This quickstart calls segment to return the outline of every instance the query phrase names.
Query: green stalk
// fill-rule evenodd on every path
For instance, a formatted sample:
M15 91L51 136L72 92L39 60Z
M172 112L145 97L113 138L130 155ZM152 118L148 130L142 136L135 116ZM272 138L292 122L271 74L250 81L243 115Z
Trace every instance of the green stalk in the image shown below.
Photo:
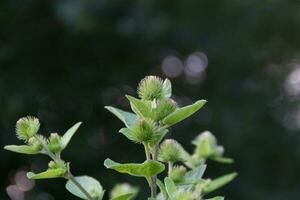
M156 181L155 183L152 176L150 179L148 177L147 179L151 192L151 197L154 198L156 197ZM148 160L152 159L151 158L150 148L149 147L147 143L143 143L145 151L147 161Z
M92 197L84 188L75 178L72 174L68 168L68 171L65 177L68 180L72 181L78 188L87 198L89 200L95 200ZM51 158L56 162L62 161L59 154L55 154L50 151L48 147L40 138L35 135L34 137L41 143L47 155Z
M170 174L173 168L173 163L172 162L168 162L168 175L170 178Z

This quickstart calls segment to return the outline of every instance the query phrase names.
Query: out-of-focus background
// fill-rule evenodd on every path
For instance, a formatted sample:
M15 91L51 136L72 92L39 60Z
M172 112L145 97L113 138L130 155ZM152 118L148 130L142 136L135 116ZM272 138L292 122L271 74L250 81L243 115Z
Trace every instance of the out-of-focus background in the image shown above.
M62 156L70 162L75 175L88 174L100 180L105 189L109 190L115 182L128 182L143 187L147 185L143 179L131 177L104 169L103 160L108 157L121 162L139 162L144 159L143 148L130 142L117 132L124 125L103 107L107 105L130 109L124 94L134 94L140 79L149 74L167 77L173 82L174 97L182 106L202 98L207 99L209 103L200 112L172 129L170 136L182 142L183 146L191 152L192 148L190 141L202 130L212 130L226 150L226 155L237 160L234 165L218 165L210 162L206 177L214 177L227 172L238 171L240 175L234 182L215 193L231 200L275 200L298 199L300 194L300 102L300 0L257 0L247 1L193 0L189 1L169 0L164 1L144 0L47 0L39 1L1 0L0 5L0 142L1 149L5 144L20 144L14 133L14 126L18 118L27 115L37 116L41 119L43 133L57 132L62 133L79 120L84 123ZM9 199L8 194L13 195L18 200L58 200L75 198L64 189L64 179L29 181L24 176L27 170L41 171L46 168L48 160L45 156L26 156L0 150L0 199ZM142 189L139 199L144 200L148 190Z

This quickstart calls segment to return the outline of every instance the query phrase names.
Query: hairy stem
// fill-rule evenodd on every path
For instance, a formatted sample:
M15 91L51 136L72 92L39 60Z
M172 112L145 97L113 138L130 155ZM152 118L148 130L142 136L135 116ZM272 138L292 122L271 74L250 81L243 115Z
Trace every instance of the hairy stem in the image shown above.
M152 198L156 197L156 181L153 180L153 177L149 178L147 178L148 183L151 191L151 197L154 197ZM151 158L151 154L149 146L147 143L143 143L145 151L147 161L148 160L152 159Z
M173 168L173 163L172 162L168 162L168 175L170 178L170 174Z
M85 190L83 186L76 180L68 168L68 171L65 177L66 178L74 183L82 193L86 196L88 200L93 200L93 199L89 193ZM50 151L48 147L39 137L35 136L34 136L41 144L43 148L49 157L55 161L55 162L62 161L61 157L60 159L60 154L55 154Z
M148 160L152 159L150 157L150 151L149 147L147 143L143 143L145 151L146 159Z
M158 159L158 145L156 145L153 147L153 151L152 154L153 160L157 161ZM156 197L157 193L157 188L156 183L157 179L157 175L153 175L155 176L152 176L152 181L154 185L154 197Z

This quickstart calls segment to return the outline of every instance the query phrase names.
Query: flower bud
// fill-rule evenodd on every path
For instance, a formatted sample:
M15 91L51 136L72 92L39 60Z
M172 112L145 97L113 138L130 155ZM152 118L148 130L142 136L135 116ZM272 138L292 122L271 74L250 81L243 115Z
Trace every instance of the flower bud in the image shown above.
M29 139L28 144L34 148L34 149L38 151L42 150L43 147L40 141L33 137Z
M169 174L169 177L176 183L178 183L184 180L184 176L186 172L186 168L183 166L174 166Z
M66 168L66 163L65 162L61 160L62 161L58 161L54 162L56 161L51 161L48 163L48 167L51 169Z
M179 161L183 161L183 157L182 152L183 154L183 149L181 145L176 141L172 139L167 139L161 144L160 149L160 154L159 156L161 161L166 162L171 162L173 163Z
M16 124L16 132L19 139L24 140L28 140L34 136L38 131L40 127L40 124L38 119L34 117L28 116L29 117L24 117L19 119Z
M138 143L149 142L153 139L153 137L156 132L156 128L155 123L151 120L139 119L141 120L138 120L133 128L133 131L137 140Z
M48 140L48 145L47 143L49 150L53 153L57 153L61 152L62 148L61 141L61 137L56 133L51 133L51 134Z
M137 187L133 187L133 186L127 183L122 183L115 185L113 189L111 190L110 194L110 198L113 199L119 196L124 195L130 193L134 194L135 197L138 192L138 188Z
M177 106L176 102L174 100L170 99L163 99L158 101L155 110L154 108L155 118L154 120L157 121L163 120L164 118L176 110Z
M148 76L141 80L140 84L139 82L138 90L138 94L141 99L145 100L149 100L151 101L155 99L162 99L164 96L163 86L163 82L162 79L156 76Z
M197 146L196 147L195 153L201 157L206 158L210 157L211 156L216 152L217 146L217 141L215 137L213 136L211 132L207 131L201 133L192 143Z

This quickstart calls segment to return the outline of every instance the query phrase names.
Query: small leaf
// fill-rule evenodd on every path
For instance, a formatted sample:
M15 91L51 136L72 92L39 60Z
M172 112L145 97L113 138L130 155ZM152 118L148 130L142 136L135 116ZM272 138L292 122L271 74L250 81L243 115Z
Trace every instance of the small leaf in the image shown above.
M171 83L169 79L165 79L163 83L163 90L165 98L170 98L172 95L172 87Z
M157 178L157 182L156 183L160 190L160 191L162 194L165 200L167 196L167 193L164 183L158 179Z
M4 147L4 149L10 151L18 153L27 154L37 154L40 152L37 149L32 146L24 145L8 145Z
M65 149L73 136L82 123L83 122L78 122L69 129L67 131L63 136L61 139L62 150Z
M218 197L211 198L209 199L205 199L208 200L224 200L226 198L222 197L218 196Z
M134 194L130 193L122 195L121 195L110 200L128 200L132 199L132 198Z
M31 179L45 179L56 178L63 177L65 175L66 171L66 169L60 168L56 169L49 169L46 171L36 174L32 172L28 172L27 175L28 178Z
M141 164L132 163L128 164L122 164L115 162L110 159L106 159L104 162L104 166L109 169L113 169L121 173L124 173L139 177L144 177L148 178L152 176L161 173L163 170L164 172L165 167L162 163L152 160L148 160Z
M202 177L206 169L206 165L201 165L187 172L185 175L183 184L195 184L201 181L202 179Z
M138 141L134 133L131 129L127 128L123 128L118 131L123 134L125 136L130 140L136 142Z
M170 126L175 124L187 118L193 114L201 108L202 108L207 101L205 100L200 100L191 105L180 108L175 111L163 119L163 123L168 125Z
M109 106L105 106L106 109L108 110L121 120L128 128L133 126L134 125L136 120L137 120L137 116L135 114L128 112L124 111L120 109Z
M172 179L168 177L167 176L164 180L165 186L167 193L171 199L172 200L177 190L176 186Z
M237 176L237 173L230 173L232 174L228 174L215 179L208 183L203 187L203 192L206 194L216 190L217 189L218 189L230 182Z
M77 176L75 178L80 185L94 198L98 200L102 200L104 193L104 192L100 183L95 179L91 177L87 176ZM82 199L88 199L84 193L82 193L80 189L70 180L68 180L65 186L68 191L74 195Z
M223 157L211 157L210 159L217 162L226 164L230 164L234 162L235 161L231 158Z
M163 129L159 130L155 135L154 133L153 137L151 141L151 144L159 144L168 132L168 129Z
M141 100L136 98L129 95L126 95L127 98L130 102L131 107L134 112L141 117L146 118L152 118L152 114L151 110L152 106L152 102L150 101Z

